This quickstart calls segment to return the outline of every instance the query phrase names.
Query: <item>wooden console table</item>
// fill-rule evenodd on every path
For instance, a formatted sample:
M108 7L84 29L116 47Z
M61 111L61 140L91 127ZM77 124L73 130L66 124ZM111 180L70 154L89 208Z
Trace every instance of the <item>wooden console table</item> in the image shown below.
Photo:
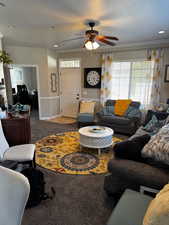
M4 133L5 136L7 140L9 145L12 146L22 144L26 144L30 143L31 139L31 135L30 120L30 115L28 114L24 114L19 117L10 118L6 118L1 120Z

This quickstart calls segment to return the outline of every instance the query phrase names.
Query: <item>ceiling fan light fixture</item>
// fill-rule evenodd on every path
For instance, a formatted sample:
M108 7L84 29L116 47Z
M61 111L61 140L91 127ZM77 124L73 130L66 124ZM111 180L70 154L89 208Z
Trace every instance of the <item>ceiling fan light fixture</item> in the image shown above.
M86 49L89 50L93 50L97 49L100 45L95 41L88 40L85 44Z
M164 34L165 32L165 30L161 30L157 33L160 34Z

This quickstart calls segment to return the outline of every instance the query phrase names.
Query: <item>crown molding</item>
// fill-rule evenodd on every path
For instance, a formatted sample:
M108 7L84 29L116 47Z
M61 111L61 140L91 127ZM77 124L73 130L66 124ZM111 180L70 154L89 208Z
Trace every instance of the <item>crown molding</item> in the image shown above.
M60 54L63 53L79 52L88 53L90 52L95 53L101 53L119 51L139 50L141 50L149 48L156 48L160 47L167 48L169 47L169 39L160 39L162 40L148 41L144 42L128 43L124 44L120 44L114 47L100 47L99 49L90 51L83 48L74 49L62 50L57 50L56 48L56 53Z

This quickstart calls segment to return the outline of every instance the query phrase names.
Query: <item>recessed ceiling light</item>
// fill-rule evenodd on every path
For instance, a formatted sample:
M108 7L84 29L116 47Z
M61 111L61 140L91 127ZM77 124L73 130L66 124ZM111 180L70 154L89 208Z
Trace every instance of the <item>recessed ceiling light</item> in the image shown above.
M52 46L56 48L58 47L60 47L56 44Z
M161 34L164 34L165 32L166 31L162 30L157 33Z
M6 5L4 3L0 2L0 7L5 7Z

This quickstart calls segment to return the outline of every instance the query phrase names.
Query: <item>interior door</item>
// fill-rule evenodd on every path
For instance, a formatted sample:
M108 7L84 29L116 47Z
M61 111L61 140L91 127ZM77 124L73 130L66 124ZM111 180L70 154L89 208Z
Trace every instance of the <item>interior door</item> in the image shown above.
M77 116L79 104L79 101L81 93L81 69L79 68L63 68L60 70L61 80L60 78L61 84L61 107L61 112L62 116L71 117L75 118Z

